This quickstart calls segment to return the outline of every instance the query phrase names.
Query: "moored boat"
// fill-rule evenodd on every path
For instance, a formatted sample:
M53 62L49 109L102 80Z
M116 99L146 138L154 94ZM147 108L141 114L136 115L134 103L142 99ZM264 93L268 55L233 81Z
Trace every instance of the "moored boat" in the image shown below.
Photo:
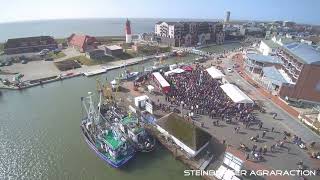
M96 154L98 157L110 165L115 168L119 168L127 163L131 159L135 156L135 150L125 137L123 133L116 126L106 119L101 116L100 111L101 97L100 93L100 101L98 105L98 110L96 111L93 104L92 98L92 94L90 92L87 98L82 98L82 102L85 110L86 111L86 115L83 119L80 126L81 127L81 131L86 142L89 146ZM87 103L83 100L87 99ZM100 117L102 119L100 122Z
M124 73L121 74L121 80L131 80L138 76L139 74L139 72L131 72L127 70L125 70Z
M119 128L131 141L134 145L135 149L140 152L150 152L154 150L156 142L154 137L146 131L146 130L140 123L138 118L131 115L128 115L120 120L117 124L118 124Z

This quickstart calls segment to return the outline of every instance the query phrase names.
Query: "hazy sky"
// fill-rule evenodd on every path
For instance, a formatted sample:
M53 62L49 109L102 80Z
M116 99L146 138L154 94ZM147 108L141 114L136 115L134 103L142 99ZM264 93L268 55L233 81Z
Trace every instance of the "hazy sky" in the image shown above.
M80 18L111 17L152 18L201 18L220 19L224 17L226 9L231 11L231 19L252 20L287 20L305 23L320 24L320 0L156 0L69 0L0 0L0 22L20 21L27 20L47 19Z

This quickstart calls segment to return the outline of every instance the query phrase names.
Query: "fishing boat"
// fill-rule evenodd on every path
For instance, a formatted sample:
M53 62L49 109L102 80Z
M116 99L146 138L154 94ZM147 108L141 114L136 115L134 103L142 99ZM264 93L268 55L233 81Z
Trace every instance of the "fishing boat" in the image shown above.
M146 130L142 125L138 118L131 113L126 112L115 104L111 105L105 104L103 104L100 111L103 116L109 121L113 121L112 122L123 134L133 146L134 147L136 151L143 152L150 152L154 150L155 146L155 138L148 132Z
M117 124L118 125L120 130L130 139L137 151L142 152L150 152L154 150L155 148L155 139L152 135L147 132L145 128L142 127L137 117L135 117L130 114L129 115L121 119Z
M104 161L110 165L115 168L119 168L126 164L129 160L133 158L135 154L135 150L131 144L128 141L120 129L109 120L100 115L101 96L100 92L100 101L98 104L98 110L96 110L92 100L92 93L89 93L89 96L85 98L81 98L83 106L86 112L86 116L82 120L80 127L81 127L81 131L85 141L100 159Z

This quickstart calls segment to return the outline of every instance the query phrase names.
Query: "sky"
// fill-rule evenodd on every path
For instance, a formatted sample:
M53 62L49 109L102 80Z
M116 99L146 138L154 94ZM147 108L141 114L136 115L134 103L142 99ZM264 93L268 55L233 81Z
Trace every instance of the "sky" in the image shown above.
M56 19L91 18L115 18L119 17L138 18L180 18L211 19L223 19L226 11L231 11L231 19L240 20L285 20L294 21L300 23L307 23L320 25L320 0L156 0L67 0L0 0L0 23L7 22L31 20Z

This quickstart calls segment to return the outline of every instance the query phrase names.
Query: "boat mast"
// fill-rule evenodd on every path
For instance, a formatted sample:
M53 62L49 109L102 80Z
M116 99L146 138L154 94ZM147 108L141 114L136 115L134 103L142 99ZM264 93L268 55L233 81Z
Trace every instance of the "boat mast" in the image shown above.
M89 106L89 109L87 106L85 102L83 100L83 104L85 108L87 115L87 121L90 122L94 123L96 125L99 123L100 117L99 113L97 113L93 102L92 97L93 96L92 92L88 92L88 97L85 97L89 100L87 102ZM100 113L101 99L102 101L101 94L101 90L99 93L100 95L100 99L98 100L100 100L98 104L98 109Z

